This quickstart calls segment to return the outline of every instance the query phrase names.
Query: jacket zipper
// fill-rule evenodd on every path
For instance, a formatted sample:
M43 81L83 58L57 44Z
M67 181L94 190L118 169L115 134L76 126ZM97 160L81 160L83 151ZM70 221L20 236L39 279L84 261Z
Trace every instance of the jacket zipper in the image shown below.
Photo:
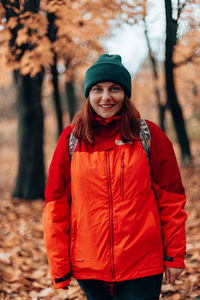
M107 183L109 202L109 219L110 237L110 253L111 267L111 271L113 279L113 281L115 281L115 277L114 260L114 250L113 233L113 203L111 187L111 181L110 168L110 164L109 151L110 150L106 151L106 160L107 178Z
M121 161L120 176L120 196L123 197L124 197L124 152L122 152L121 157Z

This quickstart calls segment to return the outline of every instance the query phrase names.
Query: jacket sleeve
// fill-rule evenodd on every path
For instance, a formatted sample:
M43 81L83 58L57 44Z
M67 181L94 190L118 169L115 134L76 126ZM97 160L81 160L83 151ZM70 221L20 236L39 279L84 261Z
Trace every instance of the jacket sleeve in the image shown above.
M152 139L150 153L150 161L152 176L152 182L154 191L157 197L163 235L164 251L164 261L165 267L178 268L185 268L184 260L186 248L185 222L187 217L184 208L186 200L185 192L183 187L179 169L172 144L165 134L158 126L151 122L147 121L151 134Z
M56 148L53 157L49 170L49 174L45 194L45 200L46 200L43 213L43 221L44 239L53 282L55 289L61 288L67 285L70 281L71 276L70 271L69 244L69 213L70 191L70 161L68 144L71 131L71 127L67 127L62 133L60 137Z

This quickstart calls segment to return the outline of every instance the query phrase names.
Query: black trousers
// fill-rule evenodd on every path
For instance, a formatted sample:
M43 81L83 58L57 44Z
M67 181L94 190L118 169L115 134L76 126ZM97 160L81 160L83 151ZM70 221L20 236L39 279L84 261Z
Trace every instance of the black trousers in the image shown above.
M163 274L160 274L152 276L146 277L125 281L119 282L113 282L113 283L97 280L78 280L79 285L85 294L88 300L158 300L160 294Z

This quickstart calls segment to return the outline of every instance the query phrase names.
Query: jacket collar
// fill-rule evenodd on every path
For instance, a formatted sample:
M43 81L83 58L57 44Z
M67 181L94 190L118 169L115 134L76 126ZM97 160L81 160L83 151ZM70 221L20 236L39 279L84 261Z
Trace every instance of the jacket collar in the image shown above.
M95 115L95 118L98 122L99 123L102 125L107 126L111 125L111 123L115 120L121 120L121 115L117 115L110 118L105 119L100 117L97 115Z

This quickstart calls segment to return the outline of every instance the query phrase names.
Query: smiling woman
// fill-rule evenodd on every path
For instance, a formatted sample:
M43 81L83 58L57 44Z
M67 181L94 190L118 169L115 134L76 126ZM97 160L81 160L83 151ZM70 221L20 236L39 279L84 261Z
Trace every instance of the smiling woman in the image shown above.
M123 89L121 86L111 82L102 82L97 84L92 87L89 93L89 100L92 107L96 114L103 118L110 118L118 114L120 111L123 105L125 94Z
M51 163L47 185L45 193L46 203L44 210L44 235L53 281L55 288L64 288L69 284L71 276L77 279L88 300L131 300L135 299L152 300L158 300L162 281L162 274L164 269L168 282L173 283L184 267L185 243L185 233L184 228L186 217L184 210L185 196L178 167L171 143L164 133L152 122L140 119L140 115L131 101L131 77L128 70L123 66L120 55L110 55L104 54L87 70L85 78L85 95L86 101L82 109L75 117L71 125L66 128L61 135ZM145 129L149 138L146 142L149 156L143 146Z
M131 93L131 75L121 62L121 57L118 55L111 55L103 54L98 59L86 72L85 81L85 86L84 93L85 91L86 102L83 108L75 117L73 121L73 130L75 135L78 139L82 139L90 143L94 143L95 137L97 133L100 121L106 123L110 122L117 117L121 119L120 134L123 142L138 140L140 125L139 114L132 102L130 101Z

